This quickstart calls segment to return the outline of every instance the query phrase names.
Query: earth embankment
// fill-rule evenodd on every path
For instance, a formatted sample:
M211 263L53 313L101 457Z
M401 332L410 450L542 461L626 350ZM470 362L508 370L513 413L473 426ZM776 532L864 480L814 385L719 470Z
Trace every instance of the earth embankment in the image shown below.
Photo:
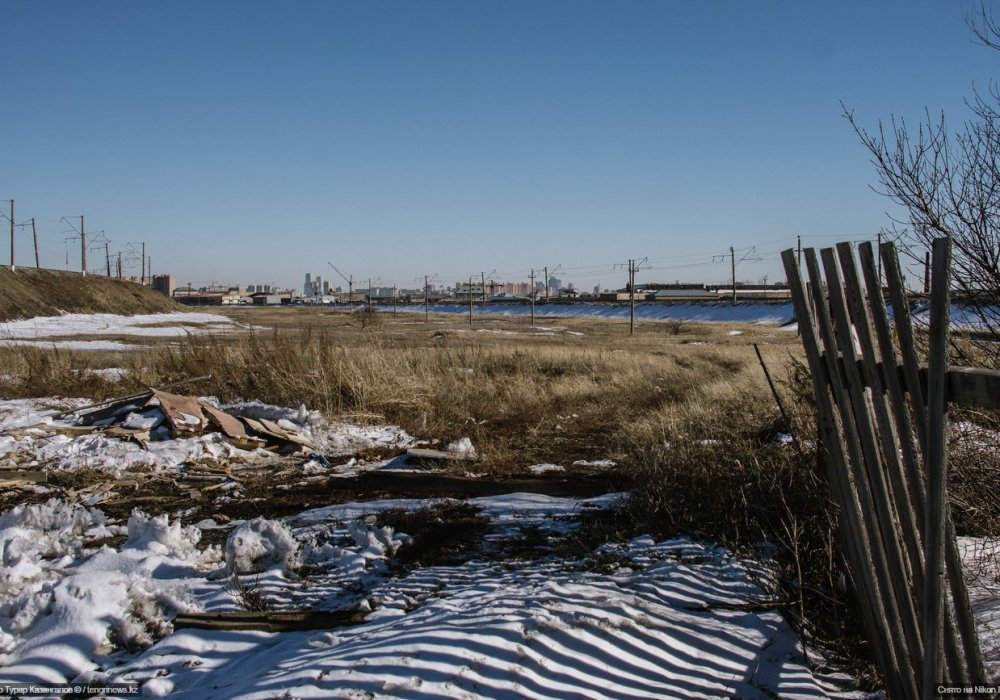
M13 272L4 267L0 272L0 321L57 315L61 312L135 314L173 311L181 308L169 298L152 289L133 282L89 275L85 277L77 273L29 268L20 268Z

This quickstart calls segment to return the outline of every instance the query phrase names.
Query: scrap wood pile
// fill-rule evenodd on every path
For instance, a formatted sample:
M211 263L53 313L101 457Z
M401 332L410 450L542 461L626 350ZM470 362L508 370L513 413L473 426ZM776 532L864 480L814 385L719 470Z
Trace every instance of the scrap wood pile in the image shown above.
M57 416L75 415L78 422L74 425L58 426L54 424L43 426L49 430L77 435L100 431L103 435L134 441L145 447L149 441L176 438L190 438L209 432L219 433L237 448L248 450L260 448L284 454L314 448L311 440L301 432L300 427L287 420L273 421L233 415L197 397L179 395L156 389L151 389L137 394L63 412Z

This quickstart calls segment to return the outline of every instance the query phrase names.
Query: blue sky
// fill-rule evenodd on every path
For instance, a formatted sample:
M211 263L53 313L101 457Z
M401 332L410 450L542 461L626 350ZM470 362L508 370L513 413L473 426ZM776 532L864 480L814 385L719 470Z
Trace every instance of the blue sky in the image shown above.
M147 243L155 272L174 272L179 282L300 285L305 272L335 277L327 262L358 278L409 287L418 276L437 273L444 283L495 270L502 279L526 279L530 268L562 266L561 278L583 288L621 286L626 277L616 264L649 257L638 280L724 282L731 268L715 257L737 248L739 280L784 279L777 253L801 235L806 246L875 237L892 205L870 189L877 181L866 154L841 114L841 100L870 128L894 114L919 121L925 108L946 112L953 127L966 116L963 99L992 80L999 55L972 42L964 17L970 2L616 2L591 0L408 2L33 2L3 1L3 146L0 152L0 199L15 198L17 223L37 217L44 266L79 268L79 246L60 217L86 215L87 231L103 231L112 252ZM29 228L19 228L17 261L33 265ZM4 228L0 259L10 260Z

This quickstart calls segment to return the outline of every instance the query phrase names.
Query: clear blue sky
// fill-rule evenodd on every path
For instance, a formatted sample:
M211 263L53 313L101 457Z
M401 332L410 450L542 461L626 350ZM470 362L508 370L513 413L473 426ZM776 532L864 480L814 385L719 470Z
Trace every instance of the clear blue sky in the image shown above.
M649 256L651 269L639 272L639 281L725 281L730 267L712 256L754 247L764 260L739 264L740 280L784 279L776 253L802 235L806 246L869 238L888 223L889 202L869 189L877 181L867 155L841 114L841 100L869 127L894 114L918 121L925 108L945 111L954 127L965 117L964 98L994 77L999 55L974 43L964 21L969 2L671 2L570 0L414 2L151 2L36 2L4 0L2 7L3 145L0 149L0 199L15 198L17 223L38 218L44 266L79 267L79 244L63 242L69 229L59 218L86 215L87 231L103 231L113 252L147 241L155 272L174 272L179 282L272 283L300 287L305 272L334 277L327 260L360 279L415 287L415 277L436 272L445 283L492 269L506 279L526 279L530 268L563 266L559 277L582 288L621 286L626 276L614 264ZM20 228L17 262L33 265L29 228ZM9 260L7 232L1 230L0 260Z

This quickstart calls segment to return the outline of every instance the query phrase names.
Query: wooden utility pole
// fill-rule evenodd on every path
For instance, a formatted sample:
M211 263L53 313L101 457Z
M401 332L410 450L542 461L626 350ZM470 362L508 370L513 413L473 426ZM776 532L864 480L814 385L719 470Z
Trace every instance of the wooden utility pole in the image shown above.
M425 274L425 283L424 287L425 297L425 323L429 322L429 276Z
M393 317L397 316L396 315L397 299L397 288L395 284L393 287L392 304L393 302Z
M36 264L36 269L40 267L39 251L36 225L35 218L32 218L31 221L32 225L34 248Z
M481 272L482 279L481 284L482 300L484 304L487 302L486 293L485 277L485 273Z
M13 198L10 201L10 268L11 272L15 272L15 202Z
M117 268L117 277L120 281L122 278L122 254L120 251L118 255Z
M146 284L146 275L147 271L146 264L146 245L144 241L142 244L141 275L141 284L144 285Z
M530 301L530 310L531 326L534 326L534 317L535 295L535 273L532 267L529 277L530 281L529 297Z
M111 279L111 266L109 249L109 245L106 241L105 245L106 259L106 276Z
M81 274L85 277L87 273L87 266L86 251L87 253L84 220L84 216L81 214L80 219L81 253Z
M547 303L549 299L549 287L547 266L543 268L544 275L545 295L545 299Z

